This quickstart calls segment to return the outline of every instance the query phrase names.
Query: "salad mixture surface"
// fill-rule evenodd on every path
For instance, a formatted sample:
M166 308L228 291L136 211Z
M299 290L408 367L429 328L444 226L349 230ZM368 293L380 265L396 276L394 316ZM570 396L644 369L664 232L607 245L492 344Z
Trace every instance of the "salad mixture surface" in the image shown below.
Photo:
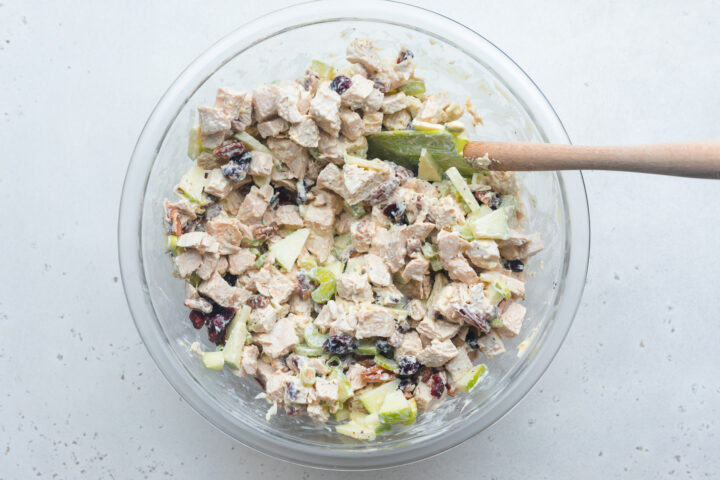
M419 412L430 410L446 399L475 388L487 373L482 360L504 353L503 337L518 336L525 318L523 269L527 258L542 249L539 237L520 232L517 187L512 173L474 171L462 157L466 122L482 122L468 101L463 106L446 93L427 93L424 81L414 75L413 53L404 47L395 58L383 58L370 41L357 38L347 47L347 66L340 72L316 60L300 80L260 85L248 92L220 87L213 107L199 107L199 125L190 132L189 155L196 162L175 187L179 199L164 202L168 249L173 257L177 276L184 279L189 318L195 328L204 329L217 350L204 351L198 341L191 348L211 370L228 369L239 377L254 377L263 387L262 397L270 404L267 419L281 408L288 415L308 414L316 423L332 420L338 433L367 441L396 425L414 423Z

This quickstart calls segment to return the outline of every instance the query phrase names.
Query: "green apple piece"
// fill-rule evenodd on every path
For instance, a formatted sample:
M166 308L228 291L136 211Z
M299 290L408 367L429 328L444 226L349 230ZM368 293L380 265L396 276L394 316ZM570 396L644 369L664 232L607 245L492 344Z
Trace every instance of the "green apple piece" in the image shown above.
M464 177L460 173L457 168L453 167L445 172L461 198L470 209L471 213L479 210L480 206L476 199L470 190Z
M182 176L180 181L175 187L178 192L194 203L203 203L203 191L205 183L205 171L203 168L196 165L191 168Z
M377 158L392 161L414 171L418 171L418 162L423 149L427 150L438 166L441 172L455 166L462 175L471 175L473 170L463 157L462 152L466 141L458 138L444 129L441 131L430 131L408 130L385 131L367 137L368 145L368 158Z
M510 232L506 208L499 208L489 214L480 217L474 216L470 218L467 222L475 238L482 239L486 239L505 240L509 238Z
M172 254L176 254L178 253L178 249L177 244L178 236L170 234L166 236L165 247L166 251L172 253Z
M277 262L286 270L292 270L296 260L300 254L304 245L308 238L310 233L310 229L299 229L269 247L269 251L273 253Z
M418 178L429 181L442 181L442 171L438 164L435 162L430 153L428 153L427 149L423 148L418 161Z
M390 393L397 390L399 384L399 380L395 379L365 392L359 396L360 401L368 412L373 413L378 413L383 403L386 396Z
M422 80L410 80L405 84L398 88L398 90L410 96L421 97L425 94L426 90L425 82Z
M475 366L463 375L455 384L456 389L464 392L468 392L472 390L475 386L483 380L487 373L487 369L485 364L481 364L476 366Z
M343 372L339 368L335 368L329 375L329 379L332 380L334 379L338 381L338 401L343 402L353 396L353 390L351 385L349 381Z
M335 426L337 433L354 438L358 440L371 440L375 438L376 434L375 429L377 427L371 427L351 420L350 422Z
M502 195L500 198L501 202L501 206L507 210L508 216L512 217L516 215L518 204L516 197L512 195Z
M246 132L239 132L234 135L236 139L242 142L245 146L247 150L252 151L258 151L266 153L272 153L266 146Z
M316 72L321 78L328 80L333 80L334 74L333 67L321 61L317 60L312 60L309 70Z
M205 366L209 369L219 371L223 369L224 361L223 351L216 351L212 352L202 352L202 359Z
M188 146L188 155L193 161L197 159L203 149L199 131L199 126L194 126L190 131L189 135Z
M388 394L387 394L379 411L378 412L378 417L382 423L403 423L412 419L412 410L409 402L405 397L404 393L400 390L396 390Z
M345 408L340 408L333 414L335 421L339 421L337 422L343 421L349 419L350 413L349 409Z
M408 401L410 405L411 413L411 418L406 421L402 423L405 425L410 425L416 422L418 410L416 400L412 398L408 400Z
M247 323L251 309L249 306L245 305L237 312L228 327L226 333L226 339L225 346L222 352L224 357L224 361L230 368L239 369L241 364L243 349L246 343L247 333Z

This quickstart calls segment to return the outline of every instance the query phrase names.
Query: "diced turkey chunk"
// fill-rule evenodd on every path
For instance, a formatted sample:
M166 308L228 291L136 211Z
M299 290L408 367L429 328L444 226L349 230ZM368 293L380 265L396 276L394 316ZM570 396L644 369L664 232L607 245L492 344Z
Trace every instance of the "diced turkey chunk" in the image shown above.
M209 253L217 253L219 248L218 241L206 232L189 232L191 233L186 233L180 236L177 241L177 246L184 248L193 248L202 253L208 252Z
M329 162L320 172L317 178L316 183L317 186L334 192L337 194L342 196L344 192L344 183L342 173L339 167Z
M300 85L295 82L287 82L278 86L277 112L280 117L293 124L302 121L304 113L306 113L309 105L307 98L309 96Z
M395 131L393 130L406 130L412 119L410 114L406 110L402 110L395 113L384 116L383 120L383 124L387 130Z
M365 269L370 282L374 285L379 286L388 286L392 285L392 278L390 273L382 258L373 254L368 254L364 256Z
M200 266L203 260L202 255L194 250L188 250L176 256L174 260L179 274L182 277L186 277L196 271Z
M382 170L369 169L360 167L355 165L346 164L343 169L343 178L347 195L346 199L350 205L354 205L363 201L371 195L375 190L379 186L388 180L392 177L392 171L384 165Z
M305 246L310 253L316 256L320 262L325 262L331 255L333 248L333 233L331 229L321 229L311 228L310 234L306 242Z
M216 253L205 253L201 264L198 268L196 272L199 277L203 280L208 280L215 273L217 269L220 256Z
M198 107L199 119L199 123L201 138L205 147L213 148L219 146L224 138L224 133L230 130L231 126L229 117L220 109L207 107Z
M257 373L258 364L259 348L255 345L254 344L244 346L242 352L241 367L245 374L249 376L253 376Z
M279 91L277 86L271 85L261 85L254 89L252 95L253 111L255 118L258 122L264 122L277 114L278 110Z
M341 127L339 112L341 98L338 94L326 86L321 86L312 101L309 112L311 117L315 120L317 126L332 136L337 137Z
M266 399L271 402L278 402L283 400L286 380L291 376L288 373L280 371L272 371L265 379L265 387ZM258 366L258 370L262 371L263 362L259 362Z
M416 328L417 332L428 339L434 339L442 341L450 339L457 334L460 329L460 325L456 323L452 323L441 319L434 319L430 317L427 317L418 324Z
M419 382L413 392L413 398L415 399L417 406L419 410L427 410L433 402L437 400L432 396L431 391L431 387L427 383L423 382Z
M197 290L194 286L189 283L185 283L186 298L184 302L185 306L191 309L199 310L207 314L211 313L213 308L212 304L207 300L199 296Z
M461 206L450 196L445 196L433 204L430 208L432 214L435 219L438 230L460 224L463 220L465 215Z
M354 336L357 325L358 317L355 315L347 313L339 316L334 320L330 326L329 331L329 335L345 335Z
M530 235L523 235L512 230L510 237L506 240L499 242L500 252L504 258L509 260L524 259L533 256L543 249L543 245L539 233L535 233Z
M280 226L297 227L301 227L305 224L299 213L299 207L295 205L282 205L276 209L267 211L264 220L264 224L275 223Z
M257 129L259 134L264 138L270 137L274 137L285 131L289 128L289 123L285 120L281 118L275 118L257 124Z
M428 260L421 256L418 256L411 259L406 265L401 275L403 279L407 280L411 280L422 281L425 275L429 274L429 264Z
M254 336L257 341L263 348L263 352L272 358L276 358L289 353L299 343L299 339L296 333L293 322L286 317L277 321L273 327L271 333L265 333Z
M289 134L290 139L302 147L314 148L318 146L319 138L319 131L317 126L310 116L305 116L297 123L290 127Z
M439 341L435 339L427 346L423 350L419 355L418 358L421 364L430 367L440 367L455 357L458 353L457 349L450 340Z
M396 323L394 317L388 312L381 310L369 310L362 312L359 316L355 336L358 339L374 337L391 337L395 331Z
M457 355L444 366L453 381L457 381L467 372L472 368L472 363L469 358L465 349L466 348L460 348Z
M239 220L247 225L254 225L262 218L268 206L274 191L272 186L268 185L264 185L260 188L253 186L250 191L246 196L242 203L237 216Z
M363 117L363 135L372 135L380 133L382 129L383 119L383 114L380 112L366 112Z
M286 164L288 164L303 153L303 148L287 138L269 138L267 141L267 145L275 158Z
M421 338L416 331L410 331L404 335L401 345L396 350L396 358L403 356L412 356L416 358L419 356L423 349Z
M198 288L198 292L213 299L215 302L224 307L236 307L238 303L244 302L249 296L249 292L243 289L234 287L228 284L221 275L216 272L208 279L202 282Z
M445 123L447 120L447 115L445 109L450 106L451 102L448 93L443 92L428 95L423 101L423 105L416 118L416 120L432 123Z
M344 109L340 111L341 128L341 132L347 139L354 140L363 135L364 131L364 125L363 120L358 113L348 109Z
M335 215L331 206L328 205L318 206L315 201L306 207L305 216L305 222L306 224L319 230L328 230L333 226Z
M346 376L350 384L351 388L355 391L359 390L366 386L366 382L362 375L366 368L359 364L352 364L348 370Z
M502 320L503 326L497 330L497 333L505 337L514 337L519 334L526 314L526 308L522 305L518 303L513 303L501 314L500 319Z
M307 406L307 413L310 418L316 423L326 423L329 419L329 415L328 411L326 407L318 403L314 403Z
M351 78L352 85L342 94L341 99L342 105L346 106L352 109L357 109L362 108L366 100L371 94L374 88L374 83L361 75L353 75Z
M337 379L328 380L323 378L317 378L315 382L315 387L317 395L318 400L328 402L336 402L338 399L338 383Z
M229 180L222 172L221 168L217 168L210 171L207 177L204 188L206 192L216 197L223 199L228 195L233 188L233 184Z
M215 102L213 108L220 110L227 117L231 120L237 119L243 106L247 94L229 87L220 87L217 92Z
M359 252L367 252L370 250L372 242L377 230L377 224L371 220L363 219L351 225L351 235L353 247Z
M466 251L466 255L475 266L483 268L493 268L497 266L500 260L500 255L497 243L492 240L475 240L470 243L470 248Z
M239 246L243 237L241 230L242 224L235 218L221 216L217 216L206 223L205 227L207 233L213 236L217 241L219 246L218 253L222 255L227 255L235 253L239 251Z
M340 304L333 300L329 300L322 308L318 316L314 319L313 324L322 332L327 332L335 319L345 314L344 310Z
M492 358L501 354L505 352L505 348L503 343L501 339L495 331L490 333L479 338L477 341L480 351L488 358Z
M251 161L249 167L248 173L253 176L266 177L272 173L273 165L273 159L271 154L258 151L251 151Z
M479 279L478 275L465 258L461 257L456 257L442 264L446 269L451 279L470 284L477 283Z
M295 287L295 283L284 275L272 265L266 264L254 277L255 286L260 293L271 298L274 302L283 303L288 300L290 296L293 292Z
M383 93L375 87L367 98L363 107L363 111L366 113L377 112L381 108L384 97Z
M381 109L384 114L393 114L400 111L405 109L408 104L406 100L406 96L404 92L400 92L395 94L385 96L382 105Z
M367 274L353 273L344 273L338 276L336 280L337 286L337 295L342 298L358 302L364 301L368 301L372 299L372 290L369 283Z
M399 271L405 265L406 247L402 237L397 230L390 231L383 228L377 228L372 242L371 252L383 258L390 271L394 273Z
M348 46L346 52L346 58L348 62L362 65L369 74L377 71L382 67L382 61L371 41L366 39L354 39Z
M411 318L416 321L421 320L426 316L427 310L425 303L419 300L415 299L410 301L408 305L408 313Z
M318 160L331 162L339 164L343 161L343 157L345 153L344 143L337 137L321 131L316 154Z
M277 312L270 304L262 308L256 308L251 311L248 321L248 329L253 332L267 332L271 331L277 321Z
M247 249L241 249L237 252L228 256L228 264L229 262L228 271L234 275L241 275L254 266L254 263L256 259L255 255Z

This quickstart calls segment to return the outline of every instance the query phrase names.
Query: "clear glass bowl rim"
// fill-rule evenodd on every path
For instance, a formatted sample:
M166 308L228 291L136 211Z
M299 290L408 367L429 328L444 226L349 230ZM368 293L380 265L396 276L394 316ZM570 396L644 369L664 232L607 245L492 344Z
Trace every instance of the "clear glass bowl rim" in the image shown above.
M571 143L558 116L546 98L526 73L503 52L484 37L456 21L426 9L399 2L384 0L367 0L358 6L330 0L319 0L289 6L253 20L224 37L193 61L168 89L150 115L137 142L128 167L121 197L118 227L119 262L126 298L137 329L149 353L170 384L197 412L230 437L262 453L294 463L321 468L352 470L384 468L415 462L438 454L460 444L495 423L512 409L530 390L550 365L568 332L581 299L586 277L589 257L590 224L586 192L581 172L557 172L566 214L567 241L565 269L555 317L533 359L498 396L492 407L479 418L451 431L445 431L430 442L410 442L402 448L373 451L371 455L340 449L321 449L272 437L260 431L249 431L228 423L220 412L213 410L213 399L192 380L170 355L167 340L155 316L144 275L141 248L141 219L146 185L155 158L170 125L184 104L202 82L240 51L274 35L310 24L342 20L379 21L422 31L469 53L467 49L459 47L462 43L482 47L485 54L493 57L493 61L475 58L500 78L528 112L545 141Z

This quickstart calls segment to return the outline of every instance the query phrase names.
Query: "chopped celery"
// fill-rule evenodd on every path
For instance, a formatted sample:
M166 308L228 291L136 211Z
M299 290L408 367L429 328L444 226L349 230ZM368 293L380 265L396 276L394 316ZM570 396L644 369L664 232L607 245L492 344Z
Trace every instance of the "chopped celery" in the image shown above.
M362 203L354 204L356 205L351 205L345 200L344 205L345 209L351 213L354 217L359 218L363 217L367 213Z
M188 155L194 162L202 151L202 142L200 137L199 126L194 126L190 131L188 143Z
M460 237L469 242L475 239L472 231L467 223L461 226L454 226L452 230L460 236Z
M315 259L311 257L304 257L303 259L299 261L298 265L300 269L303 269L307 271L311 271L313 269L317 267L317 263Z
M498 316L490 321L490 324L492 328L501 328L503 325L503 321Z
M381 355L375 355L374 360L375 364L385 369L396 373L399 371L399 367L397 363L393 360L387 358Z
M245 347L247 336L247 321L249 317L251 308L245 304L235 315L228 327L226 333L226 337L225 348L223 349L224 361L230 368L236 369L240 368L244 345Z
M304 339L308 346L315 348L322 348L323 345L328 336L319 332L311 322L304 328Z
M432 270L436 272L442 270L443 267L441 261L437 258L433 258L431 259L430 260L430 265Z
M359 342L358 348L355 353L358 355L364 355L373 356L378 354L378 350L374 339L364 339Z
M333 355L333 356L327 359L326 364L327 366L332 368L340 366L342 364L342 360L339 356L335 355Z
M421 251L424 256L429 259L437 256L438 253L433 244L429 243L430 242L425 242L421 247Z
M259 269L263 267L267 258L268 254L267 252L263 253L264 254L259 255L254 264L255 268Z
M426 88L424 80L409 80L406 84L401 86L398 90L410 96L421 97L426 92Z
M310 357L316 357L320 356L324 353L322 348L318 348L307 346L309 345L300 344L295 347L294 352L299 355Z
M334 297L336 290L336 282L334 273L327 268L317 267L311 274L311 278L320 284L316 289L311 292L311 297L315 303L325 303Z
M476 199L468 187L466 180L460 173L457 168L453 167L445 172L461 198L466 205L467 205L471 212L477 211L480 207L480 206Z
M303 385L310 386L314 384L316 379L316 372L314 368L310 367L304 367L300 370L299 375L300 379Z
M177 244L178 236L174 235L166 235L165 247L166 251L167 251L174 254L178 253L178 249Z

